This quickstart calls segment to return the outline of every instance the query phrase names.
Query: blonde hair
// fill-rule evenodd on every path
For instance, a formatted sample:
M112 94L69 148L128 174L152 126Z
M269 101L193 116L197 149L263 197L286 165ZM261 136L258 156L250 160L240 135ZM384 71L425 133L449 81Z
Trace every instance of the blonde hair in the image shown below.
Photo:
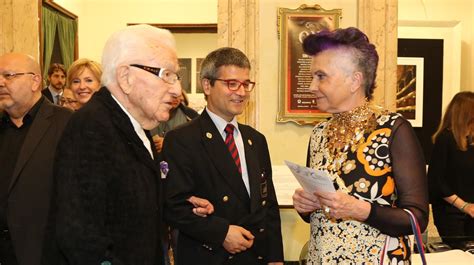
M72 80L78 76L87 68L90 70L99 83L101 82L102 71L102 67L99 63L89 59L85 58L81 58L73 62L73 63L69 68L67 74L67 87L71 87L72 81Z
M468 142L468 138L472 139L474 135L474 92L465 91L457 93L449 104L443 117L438 129L432 137L433 142L435 142L438 136L446 129L450 130L452 133L459 149L463 151L467 151L468 144L473 144Z

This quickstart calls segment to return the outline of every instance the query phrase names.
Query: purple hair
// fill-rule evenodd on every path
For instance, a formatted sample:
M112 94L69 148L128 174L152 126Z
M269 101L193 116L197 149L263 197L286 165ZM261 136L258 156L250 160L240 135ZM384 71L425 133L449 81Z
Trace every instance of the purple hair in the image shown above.
M352 27L344 29L337 29L333 31L324 30L306 37L303 42L303 49L305 53L311 56L314 56L325 50L341 48L346 48L351 52L355 64L362 73L364 77L364 85L365 95L369 100L372 99L375 86L376 72L379 58L375 46L369 42L368 37L359 29Z

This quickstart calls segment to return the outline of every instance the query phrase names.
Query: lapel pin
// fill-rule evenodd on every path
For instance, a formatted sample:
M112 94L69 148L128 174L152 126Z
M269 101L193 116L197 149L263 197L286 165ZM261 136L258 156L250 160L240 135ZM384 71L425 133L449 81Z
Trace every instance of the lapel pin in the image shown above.
M251 147L252 145L253 144L251 139L248 139L248 143Z
M206 136L208 139L212 139L213 136L212 135L209 131L208 133L207 131Z

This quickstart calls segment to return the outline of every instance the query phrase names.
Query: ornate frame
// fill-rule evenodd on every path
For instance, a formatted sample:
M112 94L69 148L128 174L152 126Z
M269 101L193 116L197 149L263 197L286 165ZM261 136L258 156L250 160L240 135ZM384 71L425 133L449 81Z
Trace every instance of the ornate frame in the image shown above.
M294 122L300 125L309 124L313 124L317 122L328 118L330 114L319 111L316 106L316 101L314 97L308 90L312 77L310 72L311 58L303 53L301 43L304 38L309 34L318 32L325 29L333 30L339 27L339 22L341 18L342 10L338 9L326 10L317 4L313 6L302 5L296 9L278 8L278 35L280 40L279 55L280 55L279 66L280 71L279 78L279 108L277 116L277 122Z

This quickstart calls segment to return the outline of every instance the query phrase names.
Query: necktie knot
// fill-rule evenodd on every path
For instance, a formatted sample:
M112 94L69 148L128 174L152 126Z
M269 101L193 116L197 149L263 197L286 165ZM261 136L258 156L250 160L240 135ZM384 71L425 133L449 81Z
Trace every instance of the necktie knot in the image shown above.
M235 128L232 124L227 124L227 126L225 128L225 132L228 134L233 134L233 132Z

